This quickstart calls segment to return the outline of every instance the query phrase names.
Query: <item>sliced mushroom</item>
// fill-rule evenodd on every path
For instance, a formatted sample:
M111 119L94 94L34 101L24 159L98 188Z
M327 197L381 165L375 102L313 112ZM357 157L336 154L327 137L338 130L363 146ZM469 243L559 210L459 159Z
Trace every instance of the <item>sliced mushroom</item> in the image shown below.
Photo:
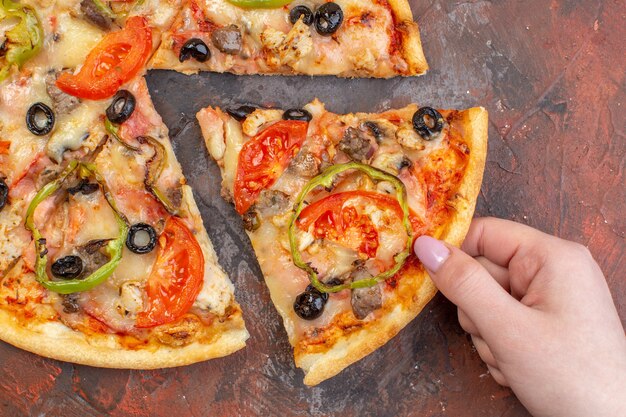
M109 30L111 27L113 22L110 16L106 11L101 9L93 0L82 0L80 4L80 8L83 15L86 20L96 26L104 30Z
M242 38L240 30L236 25L231 25L214 30L211 34L211 40L217 49L224 53L234 55L238 54L242 48Z
M345 132L343 137L339 143L338 148L349 156L353 160L361 162L365 162L374 154L374 148L371 140L368 134L361 130L352 127L348 127Z
M71 112L80 104L80 100L78 98L63 92L56 85L56 81L60 72L52 71L46 75L45 79L46 91L52 100L54 109L57 115L67 114Z
M372 312L382 307L382 292L379 284L370 287L353 289L351 295L351 303L354 315L361 320L367 317ZM372 276L365 267L361 266L352 272L351 276L353 281L356 281L369 278Z
M319 173L319 167L320 163L313 153L309 152L304 147L291 161L289 167L295 173L299 176L306 177L313 177Z
M290 205L290 200L288 195L278 190L263 190L260 194L255 206L257 211L264 217L274 216L287 210Z

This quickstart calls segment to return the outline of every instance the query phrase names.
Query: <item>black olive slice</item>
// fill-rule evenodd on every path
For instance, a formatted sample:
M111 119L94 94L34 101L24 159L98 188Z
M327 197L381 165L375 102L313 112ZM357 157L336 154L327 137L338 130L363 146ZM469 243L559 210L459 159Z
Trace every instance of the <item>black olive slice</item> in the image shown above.
M29 131L35 135L40 136L46 135L53 129L55 122L55 117L53 111L45 103L37 102L29 108L26 114L26 124Z
M135 110L136 100L133 94L126 90L119 90L115 95L110 105L106 110L106 116L112 123L120 124L128 120Z
M319 291L305 291L297 296L294 305L294 310L299 317L305 320L314 320L322 315L325 304L324 296Z
M82 273L83 269L83 264L82 259L78 256L73 255L69 255L58 259L52 264L51 269L52 274L57 277L65 279L75 279Z
M290 22L294 25L302 16L303 20L303 23L309 26L314 22L314 15L310 8L306 6L302 5L298 5L291 9L289 16Z
M328 299L330 294L321 292L315 288L312 284L311 284L307 286L305 292L315 292L319 293L322 297L322 298L325 303ZM326 285L331 285L327 283ZM339 284L334 284L337 285L341 285Z
M229 115L238 121L244 121L247 116L259 108L254 105L249 104L245 104L237 107L227 108L226 111Z
M282 118L285 120L291 120L304 121L309 122L312 118L311 113L304 109L297 109L289 109L284 112Z
M0 211L4 208L8 200L9 188L4 179L0 179Z
M342 24L343 18L343 13L341 8L338 4L331 2L322 4L316 11L315 16L315 27L318 33L323 36L329 36L336 32Z
M126 242L128 249L137 254L143 254L151 252L156 247L157 241L157 233L153 227L144 223L138 223L131 226L129 230Z
M430 140L443 129L444 123L444 118L438 111L430 107L423 107L417 110L412 119L413 126L416 132L425 140Z
M211 56L210 50L205 42L198 38L191 38L185 42L180 51L179 56L179 61L182 62L192 58L201 63L207 61Z

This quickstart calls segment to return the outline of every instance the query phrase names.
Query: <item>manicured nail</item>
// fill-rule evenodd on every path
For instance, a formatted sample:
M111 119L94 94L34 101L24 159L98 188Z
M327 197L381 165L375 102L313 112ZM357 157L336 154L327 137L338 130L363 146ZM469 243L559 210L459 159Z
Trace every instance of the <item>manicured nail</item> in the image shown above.
M437 271L450 255L450 250L440 241L429 236L421 236L414 242L414 250L416 255L428 270L435 272Z

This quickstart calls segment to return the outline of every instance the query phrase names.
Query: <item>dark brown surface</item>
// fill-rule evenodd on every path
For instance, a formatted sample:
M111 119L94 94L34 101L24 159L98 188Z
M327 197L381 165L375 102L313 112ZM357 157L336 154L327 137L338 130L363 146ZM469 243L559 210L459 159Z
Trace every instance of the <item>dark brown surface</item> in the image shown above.
M210 74L190 77L168 72L154 72L147 76L157 108L169 126L179 158L194 190L210 235L216 246L221 262L235 282L251 336L247 348L229 357L178 369L145 372L98 369L51 361L0 343L0 416L121 416L308 415L524 416L528 415L510 391L494 383L457 322L454 306L438 295L415 321L383 348L315 389L302 386L302 372L294 367L286 335L271 304L258 267L234 210L219 199L219 172L204 152L193 114L203 106L246 101L295 107L317 96L333 111L376 111L413 102L444 107L486 106L490 112L490 143L485 178L477 213L513 219L588 245L608 278L623 321L626 317L626 240L626 162L625 23L626 3L622 0L435 1L413 0L413 12L421 26L425 49L432 70L420 79L369 80L245 77Z

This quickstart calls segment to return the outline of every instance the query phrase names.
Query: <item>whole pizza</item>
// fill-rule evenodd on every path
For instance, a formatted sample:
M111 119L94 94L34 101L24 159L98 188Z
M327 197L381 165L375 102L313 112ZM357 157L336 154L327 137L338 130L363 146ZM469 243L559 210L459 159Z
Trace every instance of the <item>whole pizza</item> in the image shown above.
M381 78L422 75L427 69L418 30L406 0L291 1L287 0L172 0L102 1L0 0L0 339L46 357L100 367L147 369L185 365L230 354L244 347L249 336L244 324L245 313L235 299L233 286L220 264L168 137L168 130L155 109L143 77L147 69L170 69L187 73L207 71L243 74L325 75ZM417 316L437 291L411 247L417 236L430 235L459 246L469 226L482 179L487 147L487 113L482 107L451 111L419 104L377 113L334 114L313 97L303 108L279 109L248 103L230 108L206 107L196 114L208 152L222 172L222 195L241 216L275 306L281 317L306 384L316 385L380 347Z

